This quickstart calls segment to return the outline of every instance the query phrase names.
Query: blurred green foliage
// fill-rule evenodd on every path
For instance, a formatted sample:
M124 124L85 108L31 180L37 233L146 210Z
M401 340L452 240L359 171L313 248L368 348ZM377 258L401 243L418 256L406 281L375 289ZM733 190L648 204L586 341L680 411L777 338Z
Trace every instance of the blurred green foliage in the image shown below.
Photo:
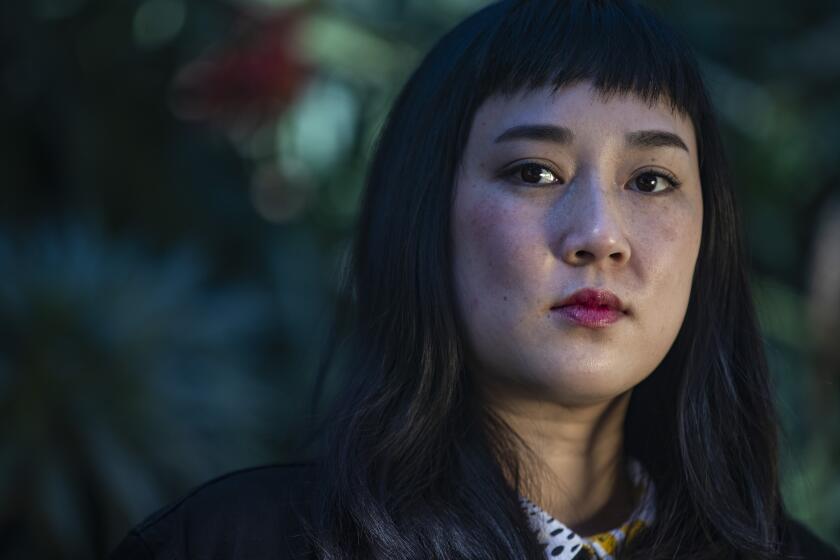
M486 3L482 0L37 0L0 5L0 185L0 272L0 558L99 558L141 517L209 477L240 466L299 457L311 452L306 431L316 411L309 406L314 374L335 299L339 265L345 255L369 154L391 100L430 44L459 18ZM780 0L650 1L696 48L718 108L742 206L760 315L779 397L785 434L783 457L785 492L790 508L826 539L840 545L840 359L840 305L838 212L840 119L840 5L830 0L793 4Z
M205 286L206 268L189 247L151 260L129 245L78 229L60 233L41 232L14 249L4 240L0 246L0 267L7 272L0 290L3 335L0 339L3 419L0 425L0 468L5 508L21 515L19 530L6 535L13 557L44 557L50 550L29 549L45 535L51 540L41 545L62 547L92 556L90 535L98 530L120 531L125 523L148 513L187 480L199 473L206 477L232 464L228 456L269 456L262 442L253 437L269 418L257 412L268 404L264 382L238 373L255 367L247 351L266 317L261 298L237 286L213 290Z

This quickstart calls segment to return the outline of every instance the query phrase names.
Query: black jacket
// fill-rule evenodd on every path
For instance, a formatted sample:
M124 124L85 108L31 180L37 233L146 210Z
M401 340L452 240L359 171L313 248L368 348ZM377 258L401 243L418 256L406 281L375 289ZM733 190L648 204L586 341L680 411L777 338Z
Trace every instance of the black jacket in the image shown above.
M307 540L297 514L305 511L312 487L318 481L313 464L298 463L251 468L228 474L201 485L182 499L152 515L132 530L112 553L111 560L288 560L308 557ZM805 559L840 560L840 555L795 520L790 520L790 530L785 549Z

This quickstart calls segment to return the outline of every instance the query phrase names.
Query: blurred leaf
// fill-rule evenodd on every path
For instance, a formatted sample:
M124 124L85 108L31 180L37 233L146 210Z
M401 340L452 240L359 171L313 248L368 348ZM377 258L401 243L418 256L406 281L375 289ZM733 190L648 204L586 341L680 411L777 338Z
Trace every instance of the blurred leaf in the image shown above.
M327 14L320 14L310 18L303 27L301 37L303 52L320 68L349 80L360 80L366 83L372 83L387 87L402 79L418 59L421 53L407 44L398 44L391 42L371 31L350 20Z
M47 531L40 546L59 546L73 557L86 557L90 543L112 542L127 521L135 522L163 502L175 485L194 484L219 472L268 458L261 437L269 395L254 375L248 342L266 320L260 296L245 288L208 289L203 260L188 247L154 259L128 243L106 243L98 234L81 229L45 232L16 247L0 236L0 269L6 271L0 291L0 314L3 318L0 346L0 456L4 457L0 488L7 490L0 508L0 518L23 518ZM79 525L89 519L106 519L105 527ZM34 500L26 496L30 486L43 489ZM41 550L40 554L54 555L56 551Z
M757 311L762 331L767 335L800 351L809 351L811 337L808 332L809 325L806 320L806 302L800 293L790 287L771 278L760 276L756 274L753 281L753 288Z

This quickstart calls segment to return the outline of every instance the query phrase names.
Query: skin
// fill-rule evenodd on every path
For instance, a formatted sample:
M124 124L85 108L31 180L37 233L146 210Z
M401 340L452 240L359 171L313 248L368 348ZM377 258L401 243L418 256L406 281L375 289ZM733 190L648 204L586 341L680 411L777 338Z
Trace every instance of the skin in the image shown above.
M512 97L492 96L477 110L457 178L452 218L453 268L458 311L465 328L469 368L487 405L513 429L530 448L533 471L524 488L524 494L574 530L586 535L620 526L634 508L623 455L623 424L632 389L657 367L674 341L685 316L701 239L703 205L694 128L689 118L672 111L667 103L648 104L634 95L603 96L583 81L552 93L549 88L530 90ZM627 307L618 321L604 328L582 327L551 308L580 288L610 289ZM566 135L528 135L498 140L506 131L525 125L550 125L568 128ZM670 136L658 134L646 143L629 142L628 134L654 130L677 136L685 148L674 146ZM662 174L676 180L680 187L673 189Z

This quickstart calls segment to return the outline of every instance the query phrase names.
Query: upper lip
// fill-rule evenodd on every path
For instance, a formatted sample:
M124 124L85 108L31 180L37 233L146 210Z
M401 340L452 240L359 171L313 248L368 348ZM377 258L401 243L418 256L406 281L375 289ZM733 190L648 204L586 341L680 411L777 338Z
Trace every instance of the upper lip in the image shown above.
M606 306L613 309L624 312L625 308L621 300L613 293L607 290L589 288L585 288L577 291L553 306L553 308L557 308L571 305L596 306Z

